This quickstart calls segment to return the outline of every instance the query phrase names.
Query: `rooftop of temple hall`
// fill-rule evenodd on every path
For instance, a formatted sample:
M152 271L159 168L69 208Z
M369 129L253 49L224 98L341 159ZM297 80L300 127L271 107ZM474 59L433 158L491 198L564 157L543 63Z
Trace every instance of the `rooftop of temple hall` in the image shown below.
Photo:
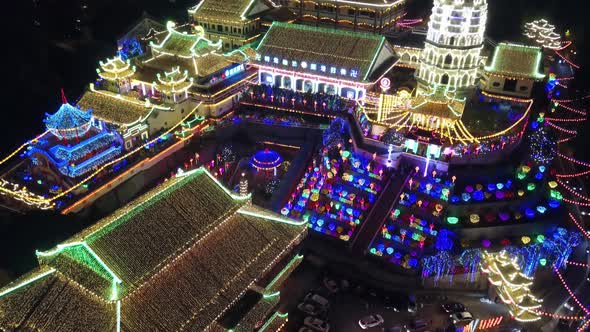
M148 192L117 211L50 250L37 252L39 267L0 290L0 329L11 330L15 328L35 329L41 326L48 330L72 331L82 329L86 331L112 331L179 330L199 331L216 324L217 318L258 278L264 275L302 239L307 229L305 223L291 220L269 211L250 205L250 196L239 196L228 191L205 169L201 168L175 177Z
M226 0L222 1L214 0L202 0L199 4L189 9L189 13L195 17L201 19L221 19L227 22L228 21L236 22L245 21L250 17L256 14L267 10L271 8L276 7L272 1L266 0Z
M291 70L295 67L297 71L318 75L334 76L335 79L345 79L357 81L367 81L374 77L376 72L381 72L382 65L389 63L393 65L395 58L392 48L382 35L368 33L347 31L321 27L314 27L296 24L274 22L258 46L257 52L261 56L256 59L255 63L259 65L271 66Z
M496 47L490 65L485 67L486 72L494 74L521 78L542 79L545 75L540 70L542 65L541 61L544 56L540 47L536 47L518 44L500 43Z

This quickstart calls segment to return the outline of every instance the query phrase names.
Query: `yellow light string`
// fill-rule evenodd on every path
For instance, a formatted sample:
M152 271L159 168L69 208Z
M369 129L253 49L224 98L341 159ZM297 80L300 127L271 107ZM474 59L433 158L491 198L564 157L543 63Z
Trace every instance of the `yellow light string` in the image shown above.
M57 195L47 199L30 199L33 201L41 203L50 203L61 197L65 196L82 185L87 182L102 171L108 167L112 165L145 148L146 146L155 142L168 134L173 131L197 111L197 109L200 105L200 102L192 111L187 114L182 120L162 134L140 146L124 155L109 162L100 167L94 172L87 177L71 187ZM1 191L10 195L25 198L25 197L11 190L0 187L0 191Z

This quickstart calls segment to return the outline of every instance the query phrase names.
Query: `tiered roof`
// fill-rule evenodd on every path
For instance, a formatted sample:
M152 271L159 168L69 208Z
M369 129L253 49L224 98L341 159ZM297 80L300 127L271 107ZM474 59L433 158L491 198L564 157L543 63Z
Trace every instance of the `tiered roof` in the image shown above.
M539 71L543 56L542 51L539 47L535 47L517 44L499 43L495 49L491 64L490 66L485 67L486 72L494 74L511 77L534 79L536 80L544 78L545 75Z
M124 331L175 330L201 331L214 324L232 302L248 289L249 285L266 272L299 241L306 231L305 223L293 221L249 205L250 196L237 196L221 186L213 176L202 168L171 179L50 251L37 253L41 267L32 274L23 277L0 290L0 328L9 330L16 326L27 329L43 328L49 324L63 324L63 328L54 330L112 331L119 328ZM31 308L16 317L12 313L21 310L24 303Z
M86 125L91 121L92 117L91 111L83 111L73 106L68 103L63 103L58 110L58 111L53 114L46 114L46 118L44 120L46 127L51 130L53 129L58 130L65 130L77 128Z
M505 250L498 253L484 253L482 264L482 271L488 274L489 281L495 286L500 297L505 304L509 307L511 315L517 320L523 322L535 321L541 319L540 315L536 312L541 306L542 301L534 296L530 290L533 283L533 278L526 276L517 264L516 258L511 258Z
M419 95L413 98L412 99L412 103L411 112L431 116L437 116L443 118L456 120L460 119L463 113L465 105L464 101L448 97L442 94L424 95Z
M393 52L389 47L385 48L385 37L374 34L348 31L294 24L274 22L258 46L257 51L261 56L255 60L257 64L325 76L332 76L336 79L344 79L358 81L367 80L372 72L382 63L393 58ZM336 68L335 72L331 72L332 67Z
M134 65L132 67L129 60L125 61L119 56L117 56L109 60L108 58L106 62L99 61L100 69L97 68L97 72L100 77L104 79L112 81L116 81L122 79L127 78L133 75L136 69Z
M226 0L222 1L214 0L203 0L188 11L195 19L208 19L229 21L234 22L246 21L252 12L259 12L271 8L262 0Z
M163 76L158 73L157 78L158 82L154 82L155 88L164 93L169 93L184 92L192 86L193 82L193 78L188 78L188 70L180 71L180 67L176 66L172 71L168 72L164 72Z

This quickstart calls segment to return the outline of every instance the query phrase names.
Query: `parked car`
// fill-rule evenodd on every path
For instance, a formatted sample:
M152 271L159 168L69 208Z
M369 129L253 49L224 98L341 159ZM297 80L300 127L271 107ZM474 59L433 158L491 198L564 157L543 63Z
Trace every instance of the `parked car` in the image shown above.
M338 284L337 284L336 280L332 279L328 277L326 277L323 279L323 283L330 293L337 293L339 290Z
M396 325L396 326L391 327L387 329L386 328L386 332L407 332L408 330L405 326L401 327L403 326Z
M456 302L450 302L446 303L443 303L441 307L443 311L450 314L451 313L463 312L467 310L466 309L464 305L460 303Z
M466 311L462 312L460 312L451 314L450 316L451 320L453 323L454 324L461 322L469 322L473 320L473 317L471 313Z
M303 302L298 304L297 308L301 311L307 314L312 316L316 316L322 312L320 308L316 306L312 303L307 302Z
M325 309L329 308L329 301L324 297L318 294L314 293L309 293L304 297L304 302L312 303L316 303L317 304L321 307Z
M425 320L419 319L414 319L410 321L410 329L411 327L414 331L417 330L426 328L428 325L428 324Z
M326 321L316 318L307 316L304 320L304 324L305 326L310 328L315 331L324 332L328 332L329 330L329 325Z
M359 320L359 326L363 329L365 329L373 327L378 326L384 323L384 320L381 315L377 314L373 314L364 317Z

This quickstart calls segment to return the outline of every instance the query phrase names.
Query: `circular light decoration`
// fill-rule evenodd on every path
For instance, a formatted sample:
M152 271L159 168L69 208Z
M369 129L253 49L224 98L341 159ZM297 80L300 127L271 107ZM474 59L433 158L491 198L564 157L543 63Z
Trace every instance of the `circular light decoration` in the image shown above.
M547 262L548 261L544 258L540 258L539 261L540 265L542 266L546 266Z
M531 239L530 237L526 236L522 236L521 239L522 243L526 245L526 244L530 243Z
M480 216L477 214L471 214L470 217L470 221L472 224L476 224L480 222Z
M384 92L391 88L391 80L389 78L385 77L380 80L380 87Z
M256 152L251 159L251 165L258 170L265 170L263 171L275 170L279 166L280 166L283 160L279 153L272 150L267 149Z

